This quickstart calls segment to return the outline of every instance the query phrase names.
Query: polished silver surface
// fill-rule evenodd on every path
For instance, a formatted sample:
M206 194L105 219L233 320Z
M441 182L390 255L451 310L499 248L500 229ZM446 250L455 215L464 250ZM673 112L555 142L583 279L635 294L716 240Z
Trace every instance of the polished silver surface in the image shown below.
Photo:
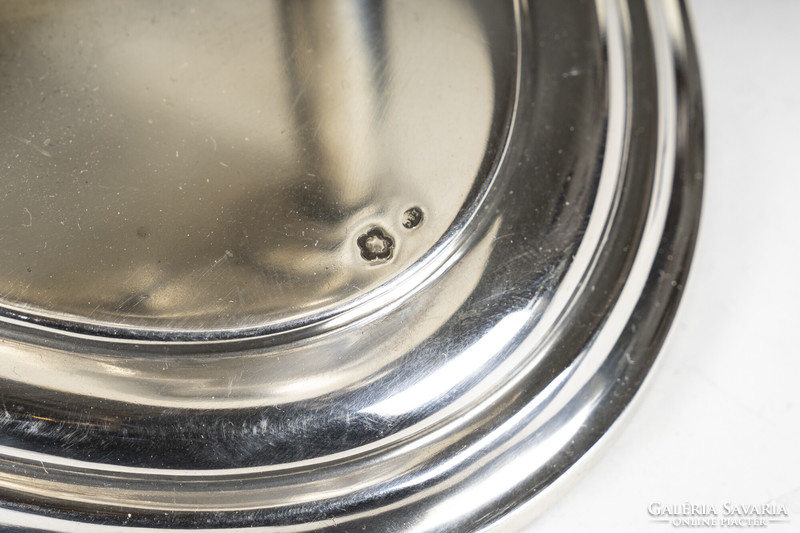
M275 531L441 531L485 529L532 500L595 444L629 402L653 363L681 297L695 240L702 191L703 133L697 64L682 2L383 1L11 1L0 4L0 169L5 184L0 202L0 499L0 524L69 531L106 531L119 527L230 528L258 526Z
M490 175L485 167L499 148L513 101L514 63L493 61L491 53L514 55L514 33L495 34L490 50L480 13L468 3L322 2L179 2L81 1L5 2L0 17L3 44L0 164L7 185L0 200L4 254L0 255L0 293L7 313L83 329L130 330L130 336L250 335L255 330L281 330L336 312L410 268L471 208ZM375 227L396 237L391 262L364 269L356 240ZM422 206L430 216L414 235L406 235L402 223L405 210Z

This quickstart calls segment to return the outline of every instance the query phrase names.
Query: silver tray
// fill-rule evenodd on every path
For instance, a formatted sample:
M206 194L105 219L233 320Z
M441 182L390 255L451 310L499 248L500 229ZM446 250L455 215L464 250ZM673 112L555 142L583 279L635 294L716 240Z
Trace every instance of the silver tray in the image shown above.
M536 508L540 494L595 445L630 402L654 362L681 297L696 237L702 192L703 126L697 60L681 1L252 1L13 1L0 5L0 398L0 522L8 526L86 532L128 528L261 528L265 531L443 531L487 529Z

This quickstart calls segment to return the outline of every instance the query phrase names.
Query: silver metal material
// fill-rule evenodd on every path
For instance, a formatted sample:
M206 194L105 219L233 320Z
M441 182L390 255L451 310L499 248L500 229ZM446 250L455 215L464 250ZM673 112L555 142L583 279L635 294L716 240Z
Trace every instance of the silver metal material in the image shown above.
M484 529L541 492L603 436L639 387L663 342L685 283L696 235L702 190L703 127L697 66L683 2L502 1L206 1L11 0L0 5L0 244L0 524L58 530L105 531L119 526L193 528L262 526L264 531L446 531Z

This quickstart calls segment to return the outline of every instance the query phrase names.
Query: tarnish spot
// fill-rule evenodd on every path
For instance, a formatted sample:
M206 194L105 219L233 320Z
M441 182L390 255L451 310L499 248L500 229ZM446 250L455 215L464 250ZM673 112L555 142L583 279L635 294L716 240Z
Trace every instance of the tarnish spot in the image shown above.
M394 247L394 241L382 228L376 227L357 238L357 243L361 251L361 257L368 261L372 261L387 260L391 258Z

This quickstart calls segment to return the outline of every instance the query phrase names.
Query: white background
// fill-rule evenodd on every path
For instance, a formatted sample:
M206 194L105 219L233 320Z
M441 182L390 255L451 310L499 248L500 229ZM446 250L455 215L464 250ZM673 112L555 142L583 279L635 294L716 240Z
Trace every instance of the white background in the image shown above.
M784 503L790 514L790 523L737 531L800 532L800 254L800 0L695 0L692 5L702 70L707 130L706 182L699 243L686 292L661 359L633 409L589 469L575 475L567 492L558 496L528 529L539 532L603 532L638 533L688 531L652 521L646 511L651 501L667 504ZM691 528L695 531L718 531L723 528Z

